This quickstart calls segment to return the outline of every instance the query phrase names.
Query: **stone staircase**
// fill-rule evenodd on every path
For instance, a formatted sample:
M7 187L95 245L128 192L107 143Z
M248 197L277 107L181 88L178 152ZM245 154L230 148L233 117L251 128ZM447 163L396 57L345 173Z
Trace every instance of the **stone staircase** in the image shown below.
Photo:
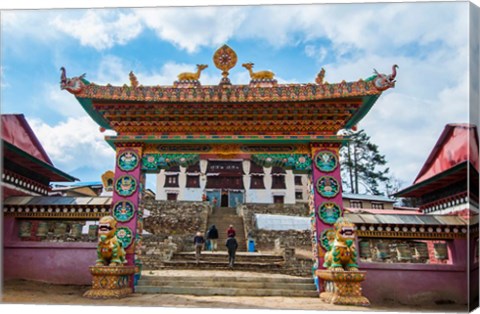
M196 262L194 252L178 252L173 254L172 258L168 261L163 262L161 269L194 269L203 270L207 269L222 270L229 270L228 259L228 255L225 248L225 251L209 252L211 251L203 251L199 263ZM235 270L274 273L280 268L284 267L285 261L283 255L271 254L265 254L254 252L237 252L234 268Z
M135 293L154 294L173 294L203 296L212 296L216 295L231 296L271 296L294 297L306 297L319 298L314 284L313 279L283 275L255 274L239 272L217 271L218 272L204 271L194 271L174 274L167 272L158 271L149 273L143 275L135 288Z
M225 244L227 239L227 234L226 232L229 226L229 225L233 225L236 232L236 236L235 237L238 243L238 247L237 252L243 252L247 251L247 246L245 234L244 229L243 218L237 215L235 208L222 207L218 208L214 208L213 212L209 216L207 226L209 229L211 225L215 225L219 232L219 237L217 247L218 251L222 251L226 250Z

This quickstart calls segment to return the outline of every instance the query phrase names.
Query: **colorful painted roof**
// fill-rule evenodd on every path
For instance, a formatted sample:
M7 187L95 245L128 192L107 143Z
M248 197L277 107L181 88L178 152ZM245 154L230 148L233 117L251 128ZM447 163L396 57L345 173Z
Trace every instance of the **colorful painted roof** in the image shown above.
M164 143L170 140L177 142L216 141L230 139L239 142L277 141L281 142L292 141L298 142L303 139L307 142L325 141L325 137L336 137L338 130L352 128L366 115L383 91L395 86L396 65L392 67L392 75L377 74L367 79L351 82L329 83L324 80L325 70L321 70L312 82L301 84L278 84L274 77L275 73L268 71L252 72L253 62L241 65L249 70L251 80L243 84L233 85L228 77L228 71L235 66L237 59L236 53L225 44L214 53L213 62L218 69L222 70L218 85L201 86L200 71L208 65L198 65L197 73L180 73L172 86L143 86L131 71L130 76L130 85L114 86L109 84L102 86L85 80L84 75L67 79L65 69L62 67L61 88L72 93L91 117L104 129L113 129L118 133L117 137L107 137L107 142L142 141L153 143Z

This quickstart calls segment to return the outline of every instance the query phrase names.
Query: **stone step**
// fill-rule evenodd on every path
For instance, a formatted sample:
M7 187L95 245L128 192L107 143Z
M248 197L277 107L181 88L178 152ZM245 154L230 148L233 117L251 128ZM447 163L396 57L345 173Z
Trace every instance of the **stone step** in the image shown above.
M251 253L238 252L236 255L236 262L280 262L284 261L284 257L280 255L265 254ZM207 261L221 261L228 260L228 252L215 252L203 251L200 259ZM172 260L195 260L195 252L180 252L173 255Z
M193 287L177 287L167 286L163 287L151 286L138 286L134 289L136 293L167 294L189 295L202 296L213 296L217 295L230 296L271 296L294 297L307 297L318 298L318 293L315 291L298 290L286 289L262 289L240 288L215 288Z
M275 282L261 281L216 281L214 277L209 279L200 281L190 281L192 280L183 281L176 279L171 279L167 280L163 279L151 280L139 280L137 287L144 286L167 287L165 286L184 287L222 288L263 289L286 289L310 291L316 291L316 288L313 282L305 283Z
M162 262L167 267L181 267L190 269L191 268L204 268L213 269L211 268L220 269L229 269L228 258L223 261L213 261L203 260L201 257L197 264L196 260L173 260ZM265 262L248 262L235 261L235 269L240 270L249 269L247 270L256 269L273 269L283 267L284 262L273 262L269 261Z
M248 282L252 283L257 282L267 282L273 284L282 284L286 283L297 284L310 284L314 287L314 283L312 278L299 277L291 276L273 277L265 274L256 276L248 275L250 276L237 276L238 272L231 272L229 276L222 275L220 276L210 276L202 275L204 276L194 275L180 275L171 276L161 275L163 276L155 275L150 275L142 274L139 284L142 282L168 281L181 282L202 282L208 280L216 282L227 282L231 283L242 282Z

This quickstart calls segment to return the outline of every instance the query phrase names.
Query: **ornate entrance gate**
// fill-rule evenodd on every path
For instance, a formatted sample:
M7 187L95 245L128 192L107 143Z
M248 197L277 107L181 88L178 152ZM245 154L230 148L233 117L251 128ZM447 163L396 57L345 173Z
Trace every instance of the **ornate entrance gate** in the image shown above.
M322 267L324 254L332 235L332 226L338 217L342 216L342 192L339 159L339 149L346 139L337 134L340 130L353 128L368 112L384 90L394 86L395 72L391 75L377 74L365 80L330 84L323 81L325 70L320 71L314 83L279 85L270 71L251 72L252 63L242 65L250 71L251 81L246 85L232 85L227 72L236 65L237 59L235 52L226 45L216 51L213 60L216 67L223 71L218 85L202 86L199 81L200 71L207 66L201 64L197 73L183 73L178 76L183 80L174 82L172 86L143 86L139 84L134 74L130 72L130 86L102 86L89 82L82 77L67 78L63 69L61 86L72 93L101 129L110 129L117 132L117 136L106 136L106 140L116 151L116 163L112 214L119 223L117 235L122 241L127 252L128 265L133 265L140 262L140 253L135 250L141 240L142 222L141 193L145 185L145 173L153 173L179 165L187 168L204 158L252 160L265 167L277 166L309 174L313 258L318 268Z

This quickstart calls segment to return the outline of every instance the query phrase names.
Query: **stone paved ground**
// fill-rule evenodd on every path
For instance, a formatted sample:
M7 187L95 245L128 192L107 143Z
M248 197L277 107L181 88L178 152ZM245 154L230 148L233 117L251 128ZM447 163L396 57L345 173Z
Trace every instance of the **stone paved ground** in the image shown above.
M241 309L315 310L326 311L332 310L349 312L354 311L363 311L414 312L419 311L426 312L464 312L464 308L452 305L432 306L428 307L375 304L367 308L352 306L338 306L323 303L320 299L314 298L257 297L200 296L184 295L178 295L134 294L123 299L95 300L87 299L82 297L83 293L88 290L88 286L55 285L21 280L8 280L3 283L2 303L14 304L89 305L145 307L190 308L218 308ZM176 276L190 274L209 276L250 276L254 275L261 276L288 277L288 275L225 271L212 273L208 271L182 270L160 270L152 273L160 273L171 276ZM89 307L87 312L81 309L80 313L113 313L116 311L103 311L104 307L95 308ZM3 304L0 308L1 313L9 313L2 310ZM144 274L151 274L147 270ZM85 307L73 307L83 309ZM49 309L46 313L52 313ZM63 311L54 313L66 313Z

